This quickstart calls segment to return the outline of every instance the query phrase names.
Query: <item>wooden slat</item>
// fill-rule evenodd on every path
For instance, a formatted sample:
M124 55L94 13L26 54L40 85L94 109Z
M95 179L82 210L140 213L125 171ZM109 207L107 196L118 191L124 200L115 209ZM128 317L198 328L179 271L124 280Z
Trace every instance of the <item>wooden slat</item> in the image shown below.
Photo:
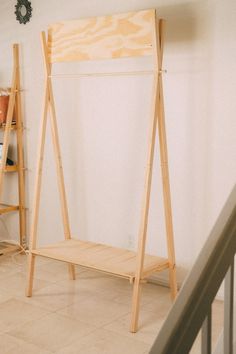
M18 166L16 165L9 166L7 165L4 170L4 172L14 172L18 170Z
M96 17L77 20L59 22L50 26L48 33L48 50L49 58L51 63L56 62L79 61L88 60L106 59L136 56L141 56L152 55L153 51L153 27L155 16L155 10L152 9L143 11L121 14L110 16Z
M19 210L19 206L10 205L6 204L0 204L0 215L3 214L10 212Z
M16 123L15 125L12 121L12 124L10 128L10 130L16 130L17 128ZM2 124L1 126L0 124L0 129L3 130L7 129L6 128L6 124Z
M67 240L51 245L32 250L32 254L47 257L94 269L108 273L120 276L133 280L135 276L137 256L135 252L124 249L109 246L90 242L73 239ZM144 273L150 269L158 271L168 268L169 264L167 259L149 255L145 255L144 264Z

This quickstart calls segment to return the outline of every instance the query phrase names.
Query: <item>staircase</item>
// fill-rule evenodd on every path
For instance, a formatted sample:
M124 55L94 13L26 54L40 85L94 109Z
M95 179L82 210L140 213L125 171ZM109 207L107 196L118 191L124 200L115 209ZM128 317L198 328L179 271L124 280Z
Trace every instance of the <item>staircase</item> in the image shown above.
M201 348L199 353L204 354L236 354L234 330L234 269L234 258L236 250L236 186L235 186L224 206L198 258L183 285L172 308L151 349L149 354L186 354L191 353L192 346L200 330L201 332ZM222 334L219 339L217 346L213 353L212 349L211 331L212 325L212 321L211 306L220 287L224 280L224 325Z

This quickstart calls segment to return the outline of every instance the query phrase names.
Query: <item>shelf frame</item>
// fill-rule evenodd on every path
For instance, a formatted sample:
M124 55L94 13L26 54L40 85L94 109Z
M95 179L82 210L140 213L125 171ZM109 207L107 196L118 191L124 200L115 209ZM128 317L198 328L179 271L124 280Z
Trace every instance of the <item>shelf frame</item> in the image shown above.
M73 238L69 240L65 240L54 244L41 247L31 251L31 254L54 259L87 268L110 274L128 279L132 283L134 282L136 273L137 254L133 251L102 244L80 240ZM145 279L149 274L169 268L169 262L167 258L163 258L146 254L145 256L143 270L141 280Z
M25 200L25 176L23 143L23 130L21 100L20 75L19 54L19 44L13 44L13 69L11 87L5 89L9 94L9 101L6 120L5 124L1 124L0 128L3 132L3 141L2 156L0 166L0 200L3 194L5 174L12 172L17 172L18 182L18 205L8 205L0 202L0 215L10 212L18 211L19 215L19 242L21 246L26 246L26 223ZM14 166L7 165L8 149L9 151L10 134L14 131L16 134L17 162Z
M35 193L31 225L28 280L26 292L27 296L32 296L35 261L36 255L60 260L69 264L69 271L71 278L75 278L74 264L78 264L88 268L106 272L118 276L124 277L133 283L133 289L130 330L132 332L137 332L138 324L141 284L150 274L167 269L169 270L170 285L172 298L176 298L177 290L174 245L170 191L167 145L166 139L162 76L162 70L164 35L164 21L157 18L155 9L115 15L113 16L61 22L50 26L48 30L48 36L42 31L41 40L45 71L45 83L43 107L35 186ZM107 262L110 266L105 267L104 262L100 263L100 257L95 264L91 264L91 258L95 256L90 248L86 249L87 241L73 240L71 236L67 203L57 124L52 82L52 67L54 63L87 60L105 60L125 57L144 56L146 55L152 56L154 60L153 75L153 83L152 106L150 118L145 181L137 251L133 252L95 243L88 244L96 250L100 247L102 253L111 258L120 251L123 257L131 257L132 271L128 272L128 264L123 260L118 266L115 258L113 263ZM65 241L42 247L37 247L37 235L43 164L45 141L48 113L50 117L51 133L57 172L57 179L60 198L61 211ZM167 247L168 257L163 259L159 257L151 256L145 254L152 179L152 172L157 131L158 128L164 203ZM109 76L117 76L117 73L109 73ZM147 265L153 258L153 264ZM121 269L127 265L127 271ZM93 38L90 33L97 33ZM140 74L133 71L132 75ZM73 76L78 78L78 73ZM129 28L133 29L128 33ZM121 74L131 74L122 72Z

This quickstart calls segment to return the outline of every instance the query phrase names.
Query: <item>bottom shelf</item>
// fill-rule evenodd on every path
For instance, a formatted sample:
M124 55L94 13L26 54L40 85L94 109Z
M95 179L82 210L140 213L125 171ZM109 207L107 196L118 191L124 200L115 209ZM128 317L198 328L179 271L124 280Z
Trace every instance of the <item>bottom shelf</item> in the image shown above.
M82 266L104 272L126 278L133 282L135 277L137 262L137 253L128 250L109 246L75 239L71 239L32 250L32 254L46 257ZM169 268L169 264L168 259L149 255L145 255L142 279L153 273Z
M17 251L21 248L17 245L15 245L11 243L5 242L0 242L0 255L4 255L11 252Z

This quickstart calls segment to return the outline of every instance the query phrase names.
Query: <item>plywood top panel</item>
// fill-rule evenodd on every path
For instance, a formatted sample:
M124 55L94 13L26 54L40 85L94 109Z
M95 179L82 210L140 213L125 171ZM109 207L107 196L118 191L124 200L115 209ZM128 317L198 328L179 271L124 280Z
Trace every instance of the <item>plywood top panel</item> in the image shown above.
M155 10L151 9L142 11L115 15L60 22L51 25L48 30L48 52L50 62L87 61L86 60L108 59L135 56L145 56L153 54L153 41L155 21Z

